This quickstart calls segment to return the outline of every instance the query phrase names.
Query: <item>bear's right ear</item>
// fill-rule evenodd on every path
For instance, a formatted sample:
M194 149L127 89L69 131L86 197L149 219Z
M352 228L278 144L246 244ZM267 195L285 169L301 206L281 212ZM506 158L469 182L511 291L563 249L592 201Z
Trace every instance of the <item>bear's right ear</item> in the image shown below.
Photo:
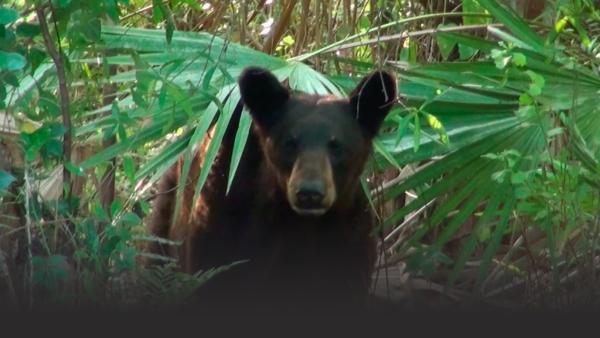
M350 102L352 106L354 115L363 129L370 137L374 137L377 133L379 128L390 109L396 98L396 90L397 84L394 76L386 71L375 71L363 79L350 95Z
M242 100L249 110L254 121L259 124L262 128L267 127L274 123L277 108L281 107L290 98L290 93L279 81L272 73L265 69L254 67L248 67L242 73L239 79L239 86Z

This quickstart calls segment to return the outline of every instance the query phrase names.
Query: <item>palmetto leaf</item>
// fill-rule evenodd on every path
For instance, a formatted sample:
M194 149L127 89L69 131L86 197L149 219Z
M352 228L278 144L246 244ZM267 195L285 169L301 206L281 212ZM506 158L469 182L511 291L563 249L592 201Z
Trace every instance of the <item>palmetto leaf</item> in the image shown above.
M527 23L520 18L512 11L502 6L499 2L492 0L479 0L479 4L492 14L497 19L504 24L520 39L525 43L533 48L537 52L541 54L548 52L544 45L543 39L527 25Z
M431 141L416 152L411 151L411 139L408 135L396 146L395 134L391 132L382 134L383 143L401 164L442 155L444 156L396 186L391 187L383 193L384 200L393 199L410 190L419 191L417 198L389 216L381 223L386 228L403 222L404 217L437 199L439 204L427 220L398 250L406 250L411 247L418 247L425 235L436 229L432 249L441 250L444 244L456 234L464 222L481 206L485 208L466 244L461 250L451 272L449 283L454 281L479 243L478 232L492 222L496 224L488 241L480 242L485 246L478 278L478 285L488 272L501 239L505 236L515 199L513 189L492 180L493 174L503 168L482 156L488 153L497 153L514 148L526 158L530 155L537 155L544 151L546 142L544 126L540 119L548 118L550 112L570 110L575 117L574 127L580 132L581 137L579 157L593 170L596 166L593 156L598 154L600 118L597 95L600 90L599 77L589 70L547 58L545 47L538 44L534 50L513 49L527 55L527 68L510 67L498 70L492 62L446 63L417 67L400 73L403 81L399 89L412 107L426 102L425 111L435 115L442 122L449 135L449 145L444 147ZM526 70L543 74L545 85L536 100L540 117L533 119L515 114L519 106L519 97L527 91L531 80L525 75ZM482 50L491 50L491 44L478 38L452 34L463 43ZM538 165L533 161L521 161L517 170L528 170ZM529 31L518 31L519 38L534 41ZM589 151L582 150L581 145L588 142L592 145ZM474 132L470 136L467 131L470 126Z
M81 168L90 168L145 145L157 142L181 128L188 130L164 150L141 166L135 176L138 181L153 173L147 184L152 184L181 154L186 153L183 169L184 174L189 171L193 148L203 140L209 129L214 125L214 135L205 156L196 188L195 198L198 198L240 97L235 80L247 65L260 66L271 70L282 81L287 81L291 89L313 94L345 96L344 91L326 77L301 63L285 61L204 33L175 32L170 44L166 43L162 31L139 29L133 29L111 26L102 29L102 40L105 48L122 50L125 54L108 57L102 61L110 64L135 68L112 77L115 82L137 84L146 80L155 93L146 107L136 105L130 96L120 100L121 110L131 118L141 121L150 120L150 125L89 158L81 164ZM228 187L232 182L248 136L251 123L249 116L245 112L236 134L228 181ZM90 117L99 116L76 130L77 135L94 137L98 130L111 127L116 123L112 117L98 115L110 108L109 107L85 114ZM164 86L171 86L177 95L172 94L163 100ZM95 59L76 59L75 62L99 62ZM178 186L178 197L183 193L183 183ZM138 68L143 64L145 68Z
M527 65L519 67L511 65L501 70L490 60L429 65L397 70L400 91L405 106L394 109L385 121L383 130L375 142L375 160L386 168L421 161L433 162L409 178L370 199L373 204L395 199L410 190L418 191L417 198L382 220L382 227L393 227L403 221L404 217L436 200L437 207L425 225L416 230L398 250L405 251L420 244L425 236L433 230L438 230L432 245L438 251L458 232L467 219L482 208L482 212L452 268L450 282L454 281L479 243L477 231L488 228L492 234L486 246L481 274L488 270L499 242L505 234L514 199L510 185L494 181L493 174L503 169L501 163L482 156L514 148L526 157L543 151L546 144L545 131L533 117L517 114L522 94L527 92L532 82L526 71L543 75L545 84L536 98L536 105L542 113L570 110L577 111L572 120L581 137L581 157L598 156L600 141L596 132L600 127L597 93L600 89L600 78L588 69L570 64L560 57L547 58L551 51L537 35L506 9L488 1L481 1L482 5L501 20L512 34L504 32L500 35L507 40L524 42L533 48L512 47L512 51L525 56ZM105 48L120 50L121 54L105 58L103 62L132 69L113 76L112 81L139 85L140 78L146 76L152 84L146 106L139 106L131 96L120 99L121 110L134 120L145 121L145 127L92 157L81 165L89 168L143 146L159 143L169 134L180 135L141 167L136 174L137 180L147 179L150 185L181 155L185 153L184 172L188 170L194 147L202 141L211 127L215 130L196 185L196 199L201 191L226 129L238 104L240 95L235 81L245 66L253 65L268 68L282 81L286 81L293 90L317 94L342 96L357 84L357 77L345 75L325 76L298 61L285 61L207 34L175 32L171 43L167 45L162 31L105 27L101 35ZM231 185L251 128L251 118L244 111L235 138L228 178L228 191ZM93 119L76 130L79 136L95 137L97 131L114 125L115 121L96 110L86 115ZM500 45L476 37L453 33L444 33L445 38L488 54ZM447 140L442 140L439 131L420 121L431 115L442 124ZM405 129L420 134L418 141L408 132L398 138L397 128L401 121ZM176 94L164 100L160 95L166 85L173 86ZM537 164L523 159L518 169L532 168ZM317 51L297 58L301 60L321 52ZM359 69L374 68L363 61ZM402 120L406 116L421 116L417 119ZM80 59L75 62L95 62L95 60ZM587 159L590 170L596 163ZM365 192L369 189L363 181L361 186ZM146 68L139 68L140 62L147 64Z

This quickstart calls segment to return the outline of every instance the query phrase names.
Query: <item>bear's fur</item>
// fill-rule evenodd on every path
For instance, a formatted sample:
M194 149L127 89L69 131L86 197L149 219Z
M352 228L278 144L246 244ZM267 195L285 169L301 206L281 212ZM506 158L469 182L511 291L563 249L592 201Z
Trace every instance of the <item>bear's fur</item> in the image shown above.
M211 131L194 158L187 178L179 215L173 215L176 193L183 164L182 158L161 178L149 228L153 235L183 242L181 246L151 245L149 252L177 257L183 270L190 273L240 261L247 260L210 280L199 289L198 303L210 310L255 309L348 309L362 306L367 297L375 258L375 241L370 235L373 219L367 200L360 188L359 177L371 151L372 141L396 97L396 83L392 76L382 71L375 72L363 79L348 99L291 93L268 70L252 67L243 72L239 80L241 96L253 119L253 125L230 191L226 195L227 177L236 132L243 106L238 104L197 204L192 205L194 190L206 151L212 136Z

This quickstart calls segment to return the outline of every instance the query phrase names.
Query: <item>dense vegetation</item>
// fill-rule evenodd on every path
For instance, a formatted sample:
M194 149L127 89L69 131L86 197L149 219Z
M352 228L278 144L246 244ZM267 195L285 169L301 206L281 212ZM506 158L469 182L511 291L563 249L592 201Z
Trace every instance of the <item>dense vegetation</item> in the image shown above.
M153 197L153 184L178 157L189 158L212 124L217 128L206 159L210 164L240 96L235 81L245 65L268 67L294 90L343 96L362 75L380 66L398 75L400 99L374 144L375 152L363 177L363 188L379 218L380 258L375 291L402 303L440 303L476 301L506 306L553 307L598 304L600 217L600 8L597 0L514 1L510 0L280 0L233 1L151 0L8 0L0 6L0 303L30 307L45 303L68 305L178 301L225 267L191 276L177 272L175 261L161 268L145 269L140 266L144 242L158 240L147 235L143 224ZM245 112L237 132L229 179L233 178L252 120ZM200 192L208 173L209 165L204 167L195 192Z

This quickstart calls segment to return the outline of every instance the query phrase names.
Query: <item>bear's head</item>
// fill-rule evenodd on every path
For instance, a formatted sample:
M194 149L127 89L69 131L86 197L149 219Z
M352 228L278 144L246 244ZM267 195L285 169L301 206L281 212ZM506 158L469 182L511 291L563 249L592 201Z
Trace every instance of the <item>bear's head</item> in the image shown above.
M239 80L239 84L242 100L250 112L268 165L276 177L279 189L284 193L292 209L301 216L320 216L337 207L350 207L348 199L354 196L359 183L359 178L372 146L372 140L396 98L396 83L393 76L383 71L377 71L364 78L347 99L303 94L293 94L277 80L276 76L264 69L251 67L244 70Z

